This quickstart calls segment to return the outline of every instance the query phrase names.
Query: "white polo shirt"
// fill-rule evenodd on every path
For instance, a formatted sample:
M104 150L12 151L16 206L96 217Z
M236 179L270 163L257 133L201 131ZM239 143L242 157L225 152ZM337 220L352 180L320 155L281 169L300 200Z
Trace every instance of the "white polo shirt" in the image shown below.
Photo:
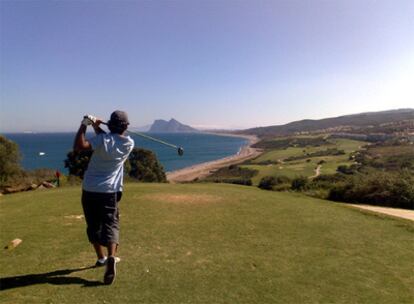
M111 133L107 134L102 133L88 140L90 143L94 151L90 160L87 171L85 173L83 181L83 189L86 191L104 193L110 193L122 191L123 187L123 166L134 146L134 140L129 136L122 136L118 134Z

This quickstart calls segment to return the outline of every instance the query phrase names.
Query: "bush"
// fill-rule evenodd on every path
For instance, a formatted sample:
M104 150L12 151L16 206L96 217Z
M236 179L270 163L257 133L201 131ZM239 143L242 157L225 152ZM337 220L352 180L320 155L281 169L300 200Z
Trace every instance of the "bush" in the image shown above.
M260 189L269 190L273 190L273 186L277 185L276 184L276 178L272 176L264 176L260 181L258 186Z
M218 183L222 182L225 183L233 183L230 181L239 181L237 182L244 185L248 184L252 177L256 175L258 172L257 170L253 170L246 168L241 167L237 165L230 165L230 166L218 169L213 173L205 178L204 181L210 181Z
M280 175L276 176L276 184L278 185L285 184L289 184L291 183L291 179L288 177L283 175Z
M328 140L323 137L288 137L290 138L265 139L253 145L253 147L263 149L285 149L291 147L300 147L305 148L311 146L317 147L322 145L331 144Z
M308 178L301 176L293 179L291 183L291 189L296 191L305 190L307 187L309 180L308 182Z
M402 171L397 173L393 173L379 172L375 175L359 175L349 179L344 182L338 184L330 190L328 198L332 200L354 203L364 203L376 205L402 208L409 209L414 209L414 176L407 171Z
M166 176L163 168L153 152L149 150L134 148L124 165L125 175L129 176L135 180L146 182L166 182ZM65 161L65 166L69 171L69 176L75 176L82 179L86 170L87 170L90 159L92 157L93 151L89 150L90 151L82 151L78 152L72 151L67 154L67 158ZM70 183L77 183L77 179L70 178Z
M280 161L265 160L263 161L262 161L254 163L256 165L271 165L280 163Z
M338 166L336 171L340 173L348 175L353 174L357 171L357 166L353 165L349 166L345 165L341 165L339 166Z
M19 174L22 171L19 163L21 158L18 145L12 141L7 139L6 137L0 135L0 184L2 184L15 175Z
M248 186L252 186L252 184L253 184L251 179L236 178L234 179L219 179L215 180L215 182L220 183L225 183L241 185Z
M76 176L82 179L83 179L84 174L87 169L90 159L94 151L90 150L85 150L87 151L72 151L67 154L67 158L64 160L64 164L65 168L68 168L69 174L70 175Z
M285 176L264 176L259 183L258 187L261 189L268 190L276 190L280 191L288 189L290 187L286 187L290 182L289 178Z
M159 162L156 156L152 151L138 148L134 148L129 157L129 165L130 167L129 172L129 176L139 181L146 182L166 182L166 176L164 170L162 166Z

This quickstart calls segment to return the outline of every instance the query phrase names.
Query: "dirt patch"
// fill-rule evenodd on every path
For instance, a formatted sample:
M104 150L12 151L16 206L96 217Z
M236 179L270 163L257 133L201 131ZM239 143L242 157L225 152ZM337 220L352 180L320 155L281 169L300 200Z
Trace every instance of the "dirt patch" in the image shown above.
M221 196L206 194L180 194L167 193L163 194L154 194L141 196L140 199L154 200L162 202L172 203L179 204L200 204L217 203L223 200Z
M64 216L64 218L69 219L75 219L79 220L84 218L84 215L68 215Z
M402 218L409 220L414 221L414 210L400 209L396 208L384 207L365 205L351 204L351 206L370 211L389 215Z

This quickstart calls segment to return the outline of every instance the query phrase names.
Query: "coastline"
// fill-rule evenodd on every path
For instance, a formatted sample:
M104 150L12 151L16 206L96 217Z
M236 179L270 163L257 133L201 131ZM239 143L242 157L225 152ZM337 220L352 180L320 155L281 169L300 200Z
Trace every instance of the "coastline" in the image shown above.
M227 166L240 163L247 160L254 158L258 156L262 153L262 150L251 147L260 140L258 137L253 135L239 135L224 133L208 133L215 135L237 137L244 138L248 139L248 144L242 147L240 151L236 154L220 159L191 166L181 169L169 172L167 172L167 180L172 183L186 182L190 182L198 178L203 178L209 175L214 171Z

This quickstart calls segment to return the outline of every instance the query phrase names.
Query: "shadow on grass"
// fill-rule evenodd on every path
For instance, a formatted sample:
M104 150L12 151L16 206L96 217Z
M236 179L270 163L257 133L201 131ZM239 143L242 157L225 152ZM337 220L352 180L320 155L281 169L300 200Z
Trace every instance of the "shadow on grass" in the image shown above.
M92 266L90 267L85 267L81 268L69 269L58 270L46 273L34 274L25 275L12 277L0 278L0 290L5 290L15 288L41 284L65 285L76 284L83 285L83 287L91 287L103 285L103 283L98 281L90 281L79 277L65 276L72 273L86 270L91 269L96 267Z

